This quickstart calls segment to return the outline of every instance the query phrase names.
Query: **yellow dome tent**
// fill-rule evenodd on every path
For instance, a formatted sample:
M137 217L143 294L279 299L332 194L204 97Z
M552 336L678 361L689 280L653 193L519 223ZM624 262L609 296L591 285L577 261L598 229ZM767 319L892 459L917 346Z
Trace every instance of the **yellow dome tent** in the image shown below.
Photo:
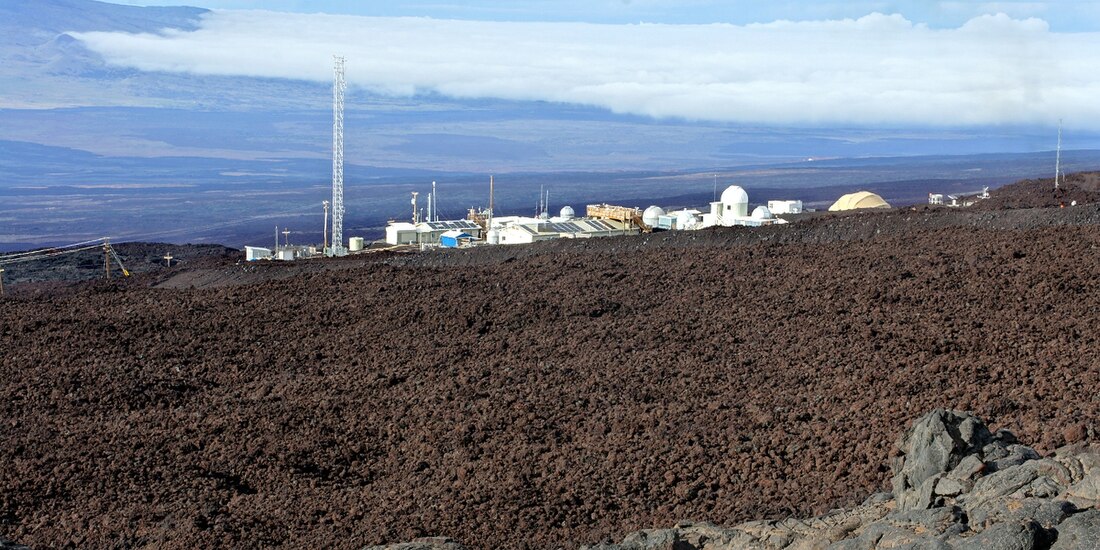
M843 211L859 209L876 208L890 208L890 205L878 195L867 191L862 191L854 193L847 194L839 198L829 209L829 211Z

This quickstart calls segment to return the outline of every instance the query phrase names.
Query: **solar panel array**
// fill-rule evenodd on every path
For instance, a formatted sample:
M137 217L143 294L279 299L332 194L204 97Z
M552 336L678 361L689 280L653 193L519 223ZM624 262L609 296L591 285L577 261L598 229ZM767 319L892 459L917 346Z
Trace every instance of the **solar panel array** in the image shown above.
M604 220L574 220L576 221L562 222L549 224L551 231L561 233L582 233L598 231L608 231L619 230L616 226Z
M444 230L450 230L455 229L462 230L477 229L481 227L474 222L467 220L456 220L454 221L444 221L426 222L427 226L433 231Z

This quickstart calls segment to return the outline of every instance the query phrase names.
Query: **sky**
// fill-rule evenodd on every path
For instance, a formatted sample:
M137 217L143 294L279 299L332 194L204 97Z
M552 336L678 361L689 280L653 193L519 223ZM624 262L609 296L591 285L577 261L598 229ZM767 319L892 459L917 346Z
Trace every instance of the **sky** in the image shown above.
M542 0L450 3L407 0L402 2L197 0L194 4L217 9L195 30L140 34L97 32L72 34L114 65L153 71L330 81L333 52L347 56L349 84L378 94L405 97L434 93L461 99L493 98L583 105L652 118L781 125L941 126L1052 125L1065 118L1068 126L1100 128L1100 24L1100 4L1092 2L722 2L707 0Z
M934 28L956 27L979 15L1002 13L1014 18L1036 17L1047 21L1056 32L1100 31L1100 0L1000 1L938 1L918 0L898 1L864 0L838 1L775 0L769 1L717 0L391 0L196 0L189 2L178 0L132 0L120 4L168 6L183 4L214 9L257 9L274 11L375 16L402 16L464 19L490 21L558 21L600 23L637 23L700 24L721 23L740 24L773 22L778 20L807 21L834 19L857 19L871 13L899 14L910 20Z

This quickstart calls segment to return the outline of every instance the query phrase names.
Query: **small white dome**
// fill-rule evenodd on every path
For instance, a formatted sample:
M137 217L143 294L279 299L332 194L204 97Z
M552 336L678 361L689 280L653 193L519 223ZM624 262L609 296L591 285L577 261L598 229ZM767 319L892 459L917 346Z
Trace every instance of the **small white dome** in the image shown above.
M643 223L651 227L658 225L660 217L666 214L665 210L658 206L653 205L647 208L643 213Z
M755 208L752 213L751 217L754 219L763 220L774 219L775 217L768 207L762 205Z
M564 218L571 219L575 217L575 212L572 207L567 205L560 209L560 217Z
M679 229L685 229L694 228L698 221L696 217L692 212L686 211L681 211L676 213L676 227Z
M726 188L721 195L721 202L726 205L741 204L748 204L748 196L746 191L739 186L734 185Z

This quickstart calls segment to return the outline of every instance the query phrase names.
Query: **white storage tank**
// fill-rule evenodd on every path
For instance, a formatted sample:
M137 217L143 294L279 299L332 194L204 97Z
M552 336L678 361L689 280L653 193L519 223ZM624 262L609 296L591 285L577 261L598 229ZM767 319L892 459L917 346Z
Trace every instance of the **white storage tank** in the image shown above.
M353 252L362 251L364 248L364 237L350 237L349 240L349 246L348 244L349 251Z

